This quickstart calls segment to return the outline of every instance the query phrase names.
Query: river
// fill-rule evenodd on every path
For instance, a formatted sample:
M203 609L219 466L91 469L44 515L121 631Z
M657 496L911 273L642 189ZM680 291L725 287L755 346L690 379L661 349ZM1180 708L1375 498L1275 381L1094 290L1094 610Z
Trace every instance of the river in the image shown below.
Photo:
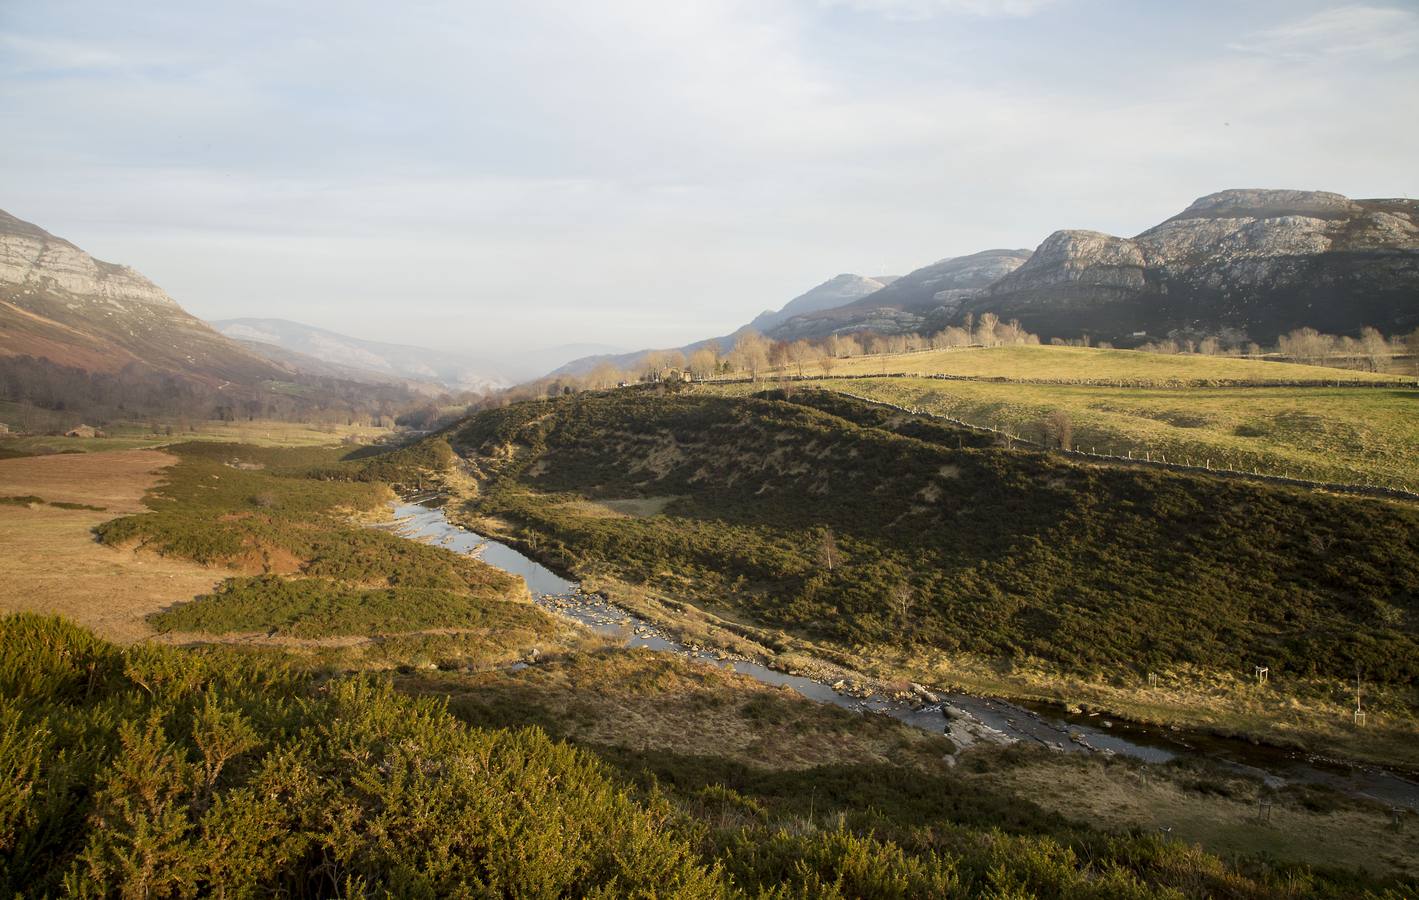
M1060 752L1118 754L1155 764L1181 758L1204 758L1277 787L1293 782L1325 785L1343 793L1419 811L1419 784L1378 767L1340 764L1312 758L1298 752L1168 728L1141 726L1100 716L1075 716L1042 704L1023 705L998 699L930 689L910 702L875 694L864 697L806 677L784 673L753 661L680 644L655 625L616 607L598 595L583 593L576 582L564 578L511 547L449 522L440 506L410 501L393 502L395 532L405 537L438 545L460 554L473 554L486 563L525 580L537 606L608 636L621 638L626 646L671 653L705 664L729 668L764 684L789 687L811 700L865 713L885 714L926 731L948 734L956 744L1034 742Z

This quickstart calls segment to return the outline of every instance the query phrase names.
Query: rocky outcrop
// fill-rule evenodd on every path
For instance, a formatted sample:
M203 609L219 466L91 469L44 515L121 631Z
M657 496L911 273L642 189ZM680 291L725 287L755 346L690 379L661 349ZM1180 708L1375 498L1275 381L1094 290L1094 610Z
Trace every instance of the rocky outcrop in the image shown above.
M99 261L72 244L0 210L0 284L68 294L81 301L150 304L176 307L176 303L152 282L128 267Z
M97 260L70 242L0 210L0 355L44 358L55 364L92 372L114 373L135 368L173 373L215 385L239 381L256 382L287 377L290 373L227 339L185 311L154 283L128 267Z
M1084 231L1060 231L1049 236L1027 263L970 299L960 311L1018 318L1026 328L1047 337L1074 337L1086 332L1099 339L1126 342L1171 335L1243 334L1264 343L1298 326L1350 334L1369 324L1391 333L1419 327L1419 204L1411 200L1352 200L1335 193L1280 190L1230 190L1202 197L1181 213L1131 239Z

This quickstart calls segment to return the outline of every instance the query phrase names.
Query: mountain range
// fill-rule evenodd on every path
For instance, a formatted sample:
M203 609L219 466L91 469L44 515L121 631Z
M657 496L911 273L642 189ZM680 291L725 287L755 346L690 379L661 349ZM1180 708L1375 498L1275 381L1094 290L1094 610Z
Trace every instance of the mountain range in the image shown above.
M414 346L364 340L309 325L278 318L235 318L211 321L211 325L222 334L241 343L253 352L274 361L288 363L320 375L319 369L357 379L377 378L433 385L446 390L484 392L509 386L511 382L465 356Z
M329 364L293 351L275 352L267 345L232 340L185 310L157 285L129 267L98 260L70 242L0 210L0 399L102 421L148 415L210 417L294 417L306 420L391 416L439 390L404 378L374 375L356 368Z
M1311 327L1329 333L1354 334L1368 324L1390 335L1419 328L1419 201L1408 199L1353 200L1332 192L1236 188L1204 196L1178 214L1130 239L1082 229L1054 231L1035 249L995 249L943 259L894 279L842 274L719 340L726 347L747 329L776 340L817 339L833 334L872 331L886 334L936 331L988 312L1013 320L1045 339L1088 337L1126 347L1161 338L1217 336L1268 343L1294 328ZM574 361L561 371L582 373L604 360L630 367L641 353ZM834 297L839 291L845 303L817 302Z

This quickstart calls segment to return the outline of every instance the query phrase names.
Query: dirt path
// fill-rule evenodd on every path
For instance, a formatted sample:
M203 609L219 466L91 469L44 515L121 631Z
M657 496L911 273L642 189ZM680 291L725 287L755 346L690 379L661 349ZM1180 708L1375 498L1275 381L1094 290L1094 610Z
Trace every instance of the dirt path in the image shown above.
M86 454L68 454L0 460L0 497L35 495L49 502L68 502L104 507L103 511L63 509L48 505L22 506L0 503L0 613L22 611L59 614L90 628L103 637L125 643L139 641L153 634L143 616L212 589L222 576L220 572L190 562L106 547L96 542L91 528L119 515L143 511L142 495L160 480L162 469L178 461L174 456L157 450L127 450Z

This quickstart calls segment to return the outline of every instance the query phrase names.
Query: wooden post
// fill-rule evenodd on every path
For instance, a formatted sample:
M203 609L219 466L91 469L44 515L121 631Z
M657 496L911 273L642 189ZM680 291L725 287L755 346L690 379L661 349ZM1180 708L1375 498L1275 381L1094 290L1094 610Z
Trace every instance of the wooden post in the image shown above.
M1254 666L1254 675L1258 684L1263 684L1268 681L1269 673L1269 667L1258 666Z

